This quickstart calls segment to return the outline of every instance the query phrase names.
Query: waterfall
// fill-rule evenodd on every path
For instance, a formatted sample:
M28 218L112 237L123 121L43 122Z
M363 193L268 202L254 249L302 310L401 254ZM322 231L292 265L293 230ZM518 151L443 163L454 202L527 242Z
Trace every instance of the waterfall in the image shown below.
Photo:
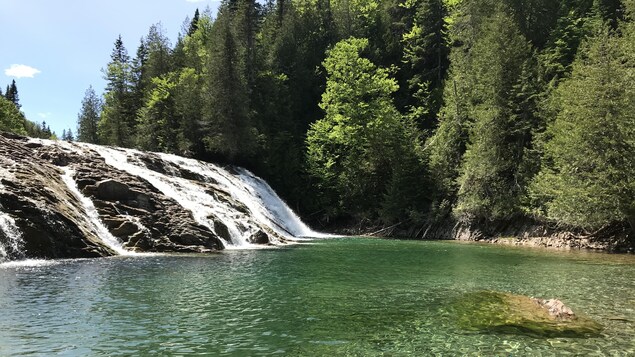
M236 170L239 172L239 178L251 197L256 198L258 200L251 199L255 210L268 221L275 223L275 226L280 226L295 237L312 238L321 238L330 237L330 235L317 232L309 228L275 192L264 180L256 176L246 169L241 168Z
M248 246L247 239L250 234L254 233L254 229L249 229L242 224L245 220L239 212L230 210L223 204L219 204L217 199L205 191L205 188L189 180L176 176L168 176L151 170L144 166L128 162L128 156L139 152L132 150L120 150L98 146L89 146L96 151L105 159L107 164L127 172L132 175L140 177L146 180L165 195L175 200L183 207L191 211L196 222L215 232L213 217L219 218L227 228L232 240L228 241L221 239L225 248Z
M120 255L131 255L135 253L126 250L118 239L112 235L104 225L99 217L99 214L92 201L80 192L74 179L73 178L74 171L68 167L63 167L64 175L62 175L62 179L66 184L69 189L81 203L86 214L97 234L104 244Z
M219 166L213 164L168 154L160 154L161 159L171 162L182 168L189 170L219 184L229 191L233 198L247 206L256 220L262 223L280 235L288 239L294 239L300 237L310 237L315 238L325 236L313 231L302 222L299 218L273 190L265 181L257 177L246 169L236 168L238 174L234 175Z
M23 257L23 246L24 244L21 233L13 218L7 214L0 211L0 231L4 234L0 235L5 237L4 241L0 239L0 262L2 262L11 259L19 259Z
M148 168L139 160L129 160L137 156L141 156L146 154L130 149L120 149L84 144L80 145L98 152L109 165L146 180L165 195L173 199L190 211L197 222L215 232L215 219L219 220L227 227L231 240L221 239L225 248L245 248L253 246L248 242L248 238L260 230L267 232L272 231L290 241L299 237L318 237L323 236L309 229L273 191L264 181L256 177L247 170L239 169L236 175L216 165L168 154L157 154L162 160L176 168L186 170L203 178L203 182L183 178L177 170L166 175ZM276 240L275 236L270 235L271 239ZM209 190L212 185L215 190ZM164 165L169 169L170 165Z

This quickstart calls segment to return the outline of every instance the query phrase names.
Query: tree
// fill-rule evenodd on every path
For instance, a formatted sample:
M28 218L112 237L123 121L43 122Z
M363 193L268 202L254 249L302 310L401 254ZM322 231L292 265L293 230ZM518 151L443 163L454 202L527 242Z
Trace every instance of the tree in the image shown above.
M63 130L62 134L60 139L64 141L69 141L69 142L74 140L74 136L71 129L69 128L68 130L64 129Z
M77 140L83 142L91 143L95 144L100 142L98 134L98 127L100 120L100 115L102 111L102 102L95 92L91 85L86 91L82 102L82 106L78 115L77 134Z
M0 96L0 131L6 131L11 132L22 135L26 135L27 133L24 126L26 120L15 104L9 100L2 96Z
M200 19L200 15L198 7L195 11L195 13L190 23L190 25L187 34L188 36L192 36L196 31L198 28L198 24Z
M413 25L409 32L405 33L402 40L404 45L402 71L407 80L408 96L405 105L413 120L423 128L432 128L442 103L443 83L449 64L448 54L449 54L446 19L448 15L444 2L440 0L421 0L411 4L407 1L405 6L411 5L414 12Z
M527 179L520 174L520 166L524 159L525 150L531 143L531 130L534 124L530 108L521 108L519 100L534 93L522 93L526 88L531 90L531 86L525 86L521 81L524 71L531 70L531 49L528 42L501 8L499 13L495 13L484 27L481 36L473 46L471 53L475 58L472 69L474 74L474 91L470 102L474 104L470 111L474 121L469 132L469 143L460 168L458 199L456 213L463 217L495 219L506 218L520 211L520 199L523 195Z
M7 88L5 95L5 98L13 103L18 109L18 111L21 107L20 103L19 105L19 100L18 91L15 80L12 80L12 81L11 85L8 85Z
M100 123L99 121L98 132L100 143L127 147L131 146L134 141L135 118L134 107L131 102L131 72L130 59L120 35L115 42L115 46L111 55L111 60L104 72L107 83L104 103Z
M574 64L570 79L563 82L554 94L558 104L556 119L549 125L547 133L550 138L545 145L542 170L532 183L530 192L536 206L541 207L548 217L564 223L590 229L595 229L615 221L628 221L635 231L635 135L635 57L632 52L635 41L635 27L632 23L624 27L622 37L605 28L602 32L588 40Z
M389 182L394 182L401 163L413 164L408 158L414 151L415 143L410 135L413 128L405 123L392 102L391 96L398 88L396 81L390 77L390 71L376 66L369 60L361 55L368 45L368 40L351 38L338 42L329 53L323 64L328 75L326 88L320 106L325 112L325 117L312 124L307 136L307 157L310 173L318 180L325 204L331 210L330 215L352 212L362 217L375 218L386 200L384 196Z
M213 26L213 46L210 50L210 56L208 60L203 113L206 129L206 134L204 140L207 148L217 159L233 161L247 159L253 155L256 145L256 135L252 120L250 94L254 76L252 67L254 47L252 43L255 29L252 24L251 9L256 4L251 0L241 0L235 3L229 2L224 2L219 9L218 16Z

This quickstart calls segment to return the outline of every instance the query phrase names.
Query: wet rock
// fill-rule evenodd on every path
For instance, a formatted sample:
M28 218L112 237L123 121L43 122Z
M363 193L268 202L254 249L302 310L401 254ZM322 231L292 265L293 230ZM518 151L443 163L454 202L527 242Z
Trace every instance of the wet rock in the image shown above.
M105 244L87 213L81 197L75 197L76 190L67 186L68 173L83 196L91 200L101 221L110 232L124 242L126 248L137 251L173 251L206 252L223 249L222 240L231 241L231 234L228 228L220 219L211 217L213 228L198 223L190 209L182 206L145 179L108 164L95 147L70 143L59 144L52 141L38 141L0 132L0 209L14 218L24 237L26 258L69 258L113 255L117 253ZM169 161L156 154L128 151L126 155L129 163L163 174L187 180L212 196L209 200L223 207L235 221L238 233L255 232L248 240L255 244L268 244L276 232L255 231L260 227L247 206L234 198L231 191L209 177Z
M129 199L131 194L128 185L111 179L107 179L96 183L97 191L96 197L103 200L110 201L123 201Z
M124 221L126 222L121 223L118 227L112 230L111 231L114 236L122 238L127 238L135 234L139 231L139 227L134 223L129 221Z
M270 243L269 238L267 234L261 230L258 230L257 232L253 234L249 237L248 241L253 244L266 244Z
M558 299L541 300L526 296L494 291L481 291L463 295L453 303L452 310L459 326L465 330L513 334L525 334L552 337L589 337L599 335L603 328L600 324L589 318L579 314L575 314Z
M231 242L231 236L228 229L226 225L216 218L213 222L214 222L214 230L217 235L222 238L226 241Z
M548 310L549 314L557 319L566 320L570 320L575 319L575 315L572 310L568 307L561 301L557 299L551 299L547 300L539 299L532 299L537 303Z

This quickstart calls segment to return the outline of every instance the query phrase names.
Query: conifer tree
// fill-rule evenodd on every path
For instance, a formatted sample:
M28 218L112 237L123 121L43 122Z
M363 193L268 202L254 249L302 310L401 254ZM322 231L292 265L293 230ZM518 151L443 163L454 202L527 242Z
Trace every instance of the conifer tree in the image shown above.
M635 232L635 118L635 56L632 51L635 40L635 26L631 23L624 26L622 37L606 28L598 35L588 40L573 66L571 77L563 82L554 94L558 106L556 119L549 127L547 133L550 138L545 145L542 169L532 184L531 193L535 205L544 209L548 217L564 223L590 229L596 229L613 222L629 222Z
M191 21L190 24L187 34L188 36L192 36L196 31L198 28L198 23L200 19L200 16L199 9L197 8Z
M95 92L91 85L86 91L82 102L82 106L78 115L77 134L77 141L96 144L100 142L98 134L98 125L100 121L100 117L102 110L102 102Z
M134 133L136 118L135 109L131 102L131 73L130 58L124 45L120 35L115 42L115 46L111 55L111 60L104 72L107 83L105 97L101 119L99 123L98 132L100 143L126 147L132 146L134 139Z
M18 110L22 107L19 103L19 98L17 86L15 80L12 80L12 81L11 85L8 85L7 88L5 95L5 98L12 102L18 109Z
M402 69L407 80L409 99L405 104L413 120L422 127L431 128L442 104L443 83L449 64L448 56L449 52L447 36L447 28L446 24L447 10L442 0L421 0L412 4L414 15L412 28L403 37L404 49Z
M526 178L520 176L519 166L523 161L524 149L531 144L532 115L519 109L519 84L526 65L530 64L531 50L529 43L502 9L485 24L481 35L471 50L471 55L476 58L473 65L475 90L470 102L475 103L471 110L473 122L469 132L469 143L461 165L459 181L458 203L456 209L457 214L466 217L495 219L508 217L519 212L520 201L526 185Z
M207 149L220 159L230 160L245 159L253 154L256 142L256 136L251 117L250 88L249 84L252 76L253 68L247 69L247 63L252 61L250 52L254 51L250 43L252 24L244 24L252 21L251 14L252 10L247 9L254 4L252 0L241 0L236 3L224 2L219 9L218 15L213 27L213 45L208 62L206 89L207 93L204 99L203 113L207 133L204 139Z

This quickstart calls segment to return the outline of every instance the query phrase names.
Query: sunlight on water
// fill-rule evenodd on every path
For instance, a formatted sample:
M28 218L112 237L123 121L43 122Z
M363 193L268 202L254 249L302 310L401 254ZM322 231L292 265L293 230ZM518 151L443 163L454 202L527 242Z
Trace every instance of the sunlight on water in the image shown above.
M609 355L626 356L635 354L635 256L573 253L437 242L392 241L375 239L332 239L288 248L234 251L211 255L177 255L111 258L75 261L57 261L54 265L0 266L0 355L24 354L105 355L201 355L386 356L470 355L497 356ZM461 330L451 312L451 303L462 294L480 290L494 290L539 297L556 297L605 326L602 335L592 338L548 338L518 334L480 333Z

